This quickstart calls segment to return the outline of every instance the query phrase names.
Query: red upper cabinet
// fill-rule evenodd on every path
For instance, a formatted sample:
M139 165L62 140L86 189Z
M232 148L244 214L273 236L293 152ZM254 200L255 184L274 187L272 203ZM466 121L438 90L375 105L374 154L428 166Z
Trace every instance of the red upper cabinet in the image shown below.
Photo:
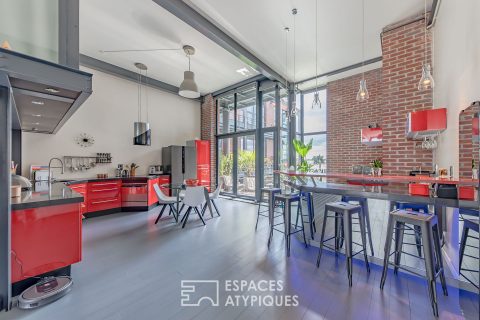
M382 144L383 136L383 132L381 128L364 128L362 129L361 130L361 143L368 146L381 146Z
M439 134L444 131L447 127L447 114L446 108L439 108L433 109L411 112L407 115L407 125L406 132L407 138L415 139L416 140L420 140L425 137L434 136Z
M210 141L206 140L196 140L187 142L187 146L195 146L196 150L197 164L197 175L198 185L205 186L210 192L211 173L211 169L210 165L211 161L210 145Z

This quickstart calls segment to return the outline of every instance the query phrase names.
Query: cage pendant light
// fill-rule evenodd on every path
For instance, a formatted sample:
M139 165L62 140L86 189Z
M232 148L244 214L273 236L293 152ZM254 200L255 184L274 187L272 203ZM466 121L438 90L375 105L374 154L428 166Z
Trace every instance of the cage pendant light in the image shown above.
M424 62L422 68L422 73L421 78L418 85L418 89L419 91L423 91L430 90L434 88L434 82L433 78L431 74L431 69L430 65L427 61L427 9L426 0L424 2L424 17L425 21L424 40Z
M138 62L134 64L138 71L139 78L138 87L138 121L134 123L134 133L133 144L138 145L151 146L151 131L148 120L148 100L147 101L146 111L147 115L147 122L142 122L142 76L141 72L145 70L146 74L145 76L147 79L147 73L148 67L144 64ZM148 94L146 98L148 99Z
M296 94L297 90L296 79L296 16L298 12L296 8L294 8L293 10L292 8L293 22L293 95L292 108L290 114L290 120L291 120L297 116L299 110L298 109L296 103Z
M365 51L365 0L362 0L362 79L360 80L359 89L357 93L356 100L362 102L360 101L364 101L368 100L369 96L369 95L366 82L364 75L364 71Z
M321 102L319 97L318 82L318 0L315 0L315 67L316 65L315 74L315 91L312 104L312 109L316 110L321 109Z

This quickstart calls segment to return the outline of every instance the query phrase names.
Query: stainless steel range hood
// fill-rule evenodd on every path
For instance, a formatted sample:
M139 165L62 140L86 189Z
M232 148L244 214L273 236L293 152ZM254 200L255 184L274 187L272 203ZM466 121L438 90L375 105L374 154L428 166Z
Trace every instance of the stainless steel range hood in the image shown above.
M8 75L14 98L14 104L16 111L13 115L17 117L13 122L14 129L30 132L55 134L89 96L92 92L92 75L88 73L8 50L0 48L0 71Z

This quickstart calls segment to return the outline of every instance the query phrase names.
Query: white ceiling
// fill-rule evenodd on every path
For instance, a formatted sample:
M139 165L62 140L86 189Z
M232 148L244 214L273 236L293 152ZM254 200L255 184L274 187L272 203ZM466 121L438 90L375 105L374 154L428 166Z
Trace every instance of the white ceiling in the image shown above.
M236 1L214 0L185 0L189 5L220 27L272 68L291 81L293 80L293 32L289 32L289 69L286 73L285 62L285 37L284 26L293 29L293 17L291 10L297 7L296 26L296 81L315 76L315 1L318 1L318 74L324 73L345 67L362 61L362 0L248 0ZM365 60L381 56L380 33L384 27L423 12L424 8L424 0L365 0ZM432 0L427 0L427 11L431 6Z
M167 48L181 48L184 44L192 45L197 50L191 61L191 67L194 72L201 94L209 93L253 76L258 73L216 44L159 6L151 0L81 0L80 5L80 52L91 57L113 64L132 71L138 71L132 63L141 62L147 65L149 69L148 75L153 78L174 85L178 87L183 80L183 72L188 69L188 60L183 51L130 52L126 53L101 53L99 50ZM246 68L250 71L248 75L242 75L235 70Z
M192 59L192 66L201 94L212 92L255 75L257 72L186 24L150 0L102 0L81 0L80 5L80 52L85 54L136 72L133 63L139 61L149 65L149 76L178 87L183 79L183 71L188 67L188 61L182 51L137 52L129 53L100 53L99 50L123 49L178 48L185 44L193 45L198 51ZM293 27L292 7L299 9L296 21L296 81L315 76L315 0L185 0L188 4L222 29L276 71L291 81L293 80L293 32L289 32L289 71L285 67L285 26ZM318 0L318 30L319 46L318 73L321 74L360 62L362 58L362 0ZM381 56L380 33L385 26L423 12L423 0L365 0L365 59ZM242 68L249 70L249 74L244 76L235 71ZM323 78L320 82L325 82L333 78ZM432 0L426 0L429 9Z

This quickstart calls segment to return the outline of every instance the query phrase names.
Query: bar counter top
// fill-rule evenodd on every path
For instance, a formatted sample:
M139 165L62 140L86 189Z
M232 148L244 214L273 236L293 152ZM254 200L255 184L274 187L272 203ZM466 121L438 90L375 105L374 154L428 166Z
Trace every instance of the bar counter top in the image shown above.
M367 186L328 182L318 182L314 183L310 181L303 183L299 181L291 181L286 183L295 189L302 191L308 192L332 194L339 195L354 196L390 201L423 203L437 206L457 208L476 209L480 207L479 201L453 199L445 198L441 198L430 196L424 196L410 195L408 192L408 187L400 184L395 184L380 186Z
M369 183L391 183L389 182L398 183L433 183L446 184L470 186L479 186L479 179L459 179L436 177L423 176L419 175L415 176L388 175L376 176L362 174L344 173L308 173L274 170L274 173L286 175L290 177L321 178L329 178L344 179L350 181L355 181Z

